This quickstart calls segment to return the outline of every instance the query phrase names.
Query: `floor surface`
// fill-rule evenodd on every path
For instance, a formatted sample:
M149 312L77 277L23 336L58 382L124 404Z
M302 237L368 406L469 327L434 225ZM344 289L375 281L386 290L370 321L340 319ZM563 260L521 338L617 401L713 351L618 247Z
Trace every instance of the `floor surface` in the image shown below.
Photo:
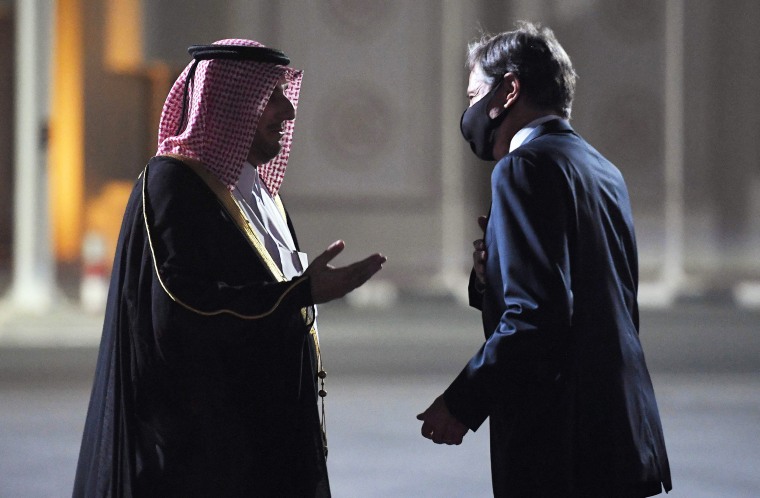
M328 464L334 497L491 497L486 427L467 435L461 447L437 446L421 437L416 417L448 384L480 342L477 314L451 303L421 301L404 303L392 309L359 310L342 305L324 306L320 313L320 331L328 369L327 423L330 452ZM748 498L760 495L760 314L725 306L691 304L664 311L645 312L642 317L642 341L650 362L672 468L674 489L668 496L688 498ZM93 341L100 321L74 314L35 320L17 317L0 322L0 498L70 497L96 353ZM13 339L45 328L50 336L79 330L81 337L65 346L33 345Z

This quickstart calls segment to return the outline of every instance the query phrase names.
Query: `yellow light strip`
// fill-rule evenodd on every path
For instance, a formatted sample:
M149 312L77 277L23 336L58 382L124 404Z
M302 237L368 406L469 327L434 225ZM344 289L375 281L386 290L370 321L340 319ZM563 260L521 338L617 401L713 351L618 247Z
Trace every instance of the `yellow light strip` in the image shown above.
M81 0L58 0L56 4L53 67L53 77L49 151L49 176L50 204L55 254L59 260L70 262L79 257L82 235L84 192L84 130L83 53Z
M105 61L108 68L116 72L132 72L137 71L141 68L143 55L142 25L142 2L138 0L107 0L105 7L106 11L105 22Z

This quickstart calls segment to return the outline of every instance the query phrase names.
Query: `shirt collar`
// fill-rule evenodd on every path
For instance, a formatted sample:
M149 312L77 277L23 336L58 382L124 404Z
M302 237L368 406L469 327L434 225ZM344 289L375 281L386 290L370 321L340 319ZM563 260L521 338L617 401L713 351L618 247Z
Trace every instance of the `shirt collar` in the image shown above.
M556 119L561 119L561 117L553 114L549 114L540 117L534 120L518 131L513 137L510 143L509 153L521 146L532 132L539 126L544 123Z
M245 190L250 190L250 187L255 183L258 172L255 166L253 166L249 161L245 161L240 175L237 184L238 188Z
M236 185L236 187L240 193L246 200L250 202L253 194L254 195L260 196L261 184L257 168L247 161L245 161Z

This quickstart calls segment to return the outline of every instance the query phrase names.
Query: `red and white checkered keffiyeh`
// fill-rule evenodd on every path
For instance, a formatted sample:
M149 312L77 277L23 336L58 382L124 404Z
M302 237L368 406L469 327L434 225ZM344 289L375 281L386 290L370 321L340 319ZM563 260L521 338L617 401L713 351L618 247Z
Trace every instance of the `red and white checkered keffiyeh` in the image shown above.
M159 127L157 155L178 154L198 160L229 189L234 189L248 155L259 120L279 80L284 77L290 82L284 92L297 110L303 71L271 63L217 59L198 61L193 81L189 85L185 127L176 135L182 116L185 83L193 63L188 64L173 85L164 104ZM258 166L259 175L272 195L276 195L283 181L292 142L294 120L285 122L280 153L266 164ZM213 44L261 47L259 42L241 39L224 39Z

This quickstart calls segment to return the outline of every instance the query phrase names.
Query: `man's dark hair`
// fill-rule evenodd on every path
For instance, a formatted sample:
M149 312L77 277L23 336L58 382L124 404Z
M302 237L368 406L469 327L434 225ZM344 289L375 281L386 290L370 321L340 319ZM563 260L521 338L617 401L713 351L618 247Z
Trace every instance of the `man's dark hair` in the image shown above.
M515 30L494 35L485 34L477 41L469 44L467 65L471 71L477 67L481 67L491 87L509 72L515 73L520 82L522 91L532 104L541 109L550 109L566 118L570 118L577 76L569 58L550 28L524 21L517 21Z

